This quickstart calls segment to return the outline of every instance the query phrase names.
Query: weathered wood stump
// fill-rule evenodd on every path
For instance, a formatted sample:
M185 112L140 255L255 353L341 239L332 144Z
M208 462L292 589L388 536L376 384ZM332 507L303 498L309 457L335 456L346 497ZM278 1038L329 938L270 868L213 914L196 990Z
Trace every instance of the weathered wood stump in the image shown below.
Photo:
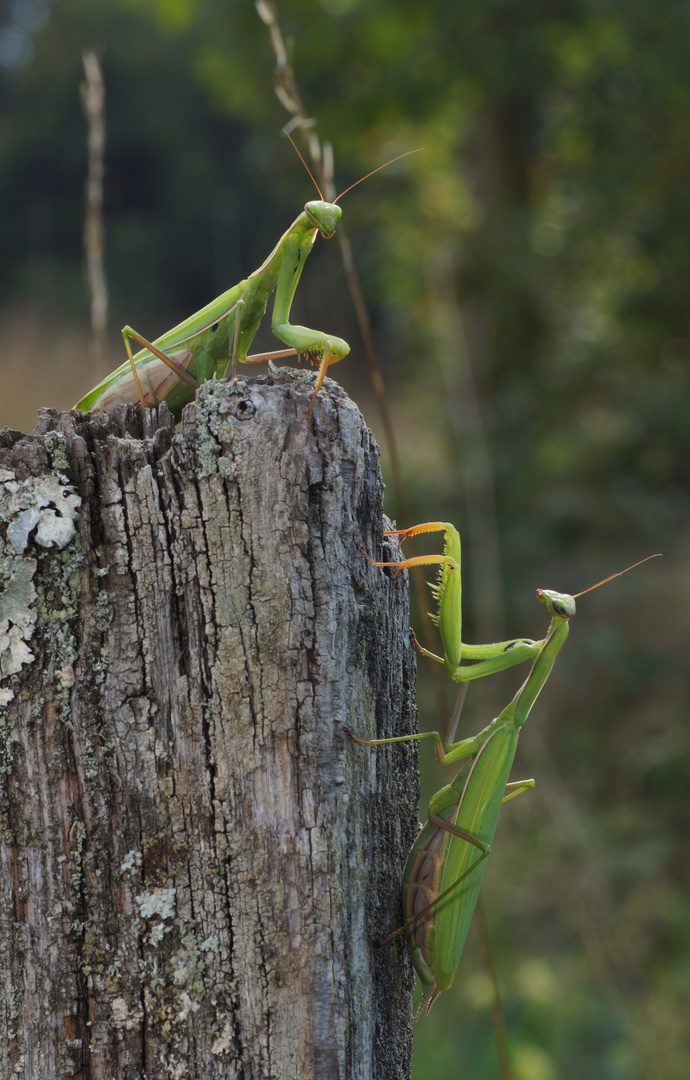
M382 542L382 496L377 449L356 408L336 386L319 395L310 432L306 427L310 386L287 375L205 384L177 430L163 406L157 415L123 406L114 417L42 411L33 433L0 432L0 746L2 879L0 897L0 1076L27 1080L176 1078L266 1080L402 1078L409 1076L412 971L401 939L378 951L372 941L400 925L400 874L418 822L415 744L370 750L351 743L343 729L371 737L414 731L414 660L408 628L406 576L370 566L361 549L392 557Z

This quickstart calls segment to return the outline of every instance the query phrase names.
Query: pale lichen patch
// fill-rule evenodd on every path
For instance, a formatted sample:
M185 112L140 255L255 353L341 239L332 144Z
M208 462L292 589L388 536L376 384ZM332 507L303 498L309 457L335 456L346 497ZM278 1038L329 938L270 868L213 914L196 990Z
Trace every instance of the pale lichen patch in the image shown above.
M4 588L0 601L0 677L4 678L17 673L34 659L34 654L26 643L33 636L37 615L34 604L37 595L32 580L38 565L35 559L3 554L0 563L0 587ZM6 701L11 700L15 693L7 688L3 692Z
M75 534L81 499L65 477L59 476L30 477L20 482L10 470L0 468L0 520L7 522L6 539L17 554L23 553L32 538L39 546L46 548L56 547L63 548L71 541Z
M172 957L170 962L175 986L182 988L190 997L192 1001L197 1002L203 1000L205 993L204 978L206 974L206 958L202 955L195 933L191 931L182 937L180 945Z
M175 904L176 888L157 888L147 892L139 894L134 898L142 919L149 921L148 941L155 949L171 929L173 925L166 925L166 920L173 920L175 913ZM150 923L152 919L161 920Z
M228 1053L233 1049L233 1043L234 1035L231 1023L227 1020L222 1031L221 1035L216 1038L212 1044L210 1052L214 1055L218 1055Z
M140 1008L130 1008L126 1000L122 997L115 997L111 1003L111 1021L114 1027L129 1030L133 1029L140 1024L142 1016L142 1012Z
M4 542L0 555L0 678L7 678L17 674L35 659L29 643L35 632L38 614L36 602L37 594L33 580L38 567L38 559L26 552L31 543L45 549L64 549L75 537L81 499L63 474L18 479L12 470L0 468L0 526L4 526ZM61 685L65 690L72 682L70 667L71 657L67 657L60 676ZM9 703L16 693L9 686L0 689L0 706ZM66 606L64 617L69 618L75 612Z
M140 894L135 897L141 916L146 919L156 916L162 919L173 918L175 911L175 902L176 888L158 888L151 891Z

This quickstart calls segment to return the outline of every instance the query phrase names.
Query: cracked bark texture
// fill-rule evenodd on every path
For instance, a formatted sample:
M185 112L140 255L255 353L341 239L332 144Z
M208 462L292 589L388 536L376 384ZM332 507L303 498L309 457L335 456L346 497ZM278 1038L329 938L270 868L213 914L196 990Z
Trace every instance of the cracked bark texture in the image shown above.
M3 623L13 647L1 680L0 1077L27 1080L196 1078L389 1080L409 1077L412 972L402 938L379 950L372 941L400 925L400 875L417 826L416 744L370 749L352 744L342 728L367 738L414 731L414 658L409 636L406 575L374 567L363 558L362 545L382 559L396 557L396 547L382 543L382 492L376 446L353 402L332 383L318 398L310 434L306 428L310 387L298 378L280 375L205 384L177 431L163 406L157 415L124 405L113 417L42 410L32 435L0 431L0 471L10 500L0 535L14 543L3 587L27 606L26 622L11 614ZM25 510L28 485L55 476L66 498L81 497L75 536L41 547L37 513L67 527L65 504Z

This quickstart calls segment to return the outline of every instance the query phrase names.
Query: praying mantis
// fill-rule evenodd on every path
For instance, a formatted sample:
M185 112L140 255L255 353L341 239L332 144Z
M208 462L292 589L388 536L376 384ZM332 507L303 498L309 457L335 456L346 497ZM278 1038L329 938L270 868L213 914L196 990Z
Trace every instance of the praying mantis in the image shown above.
M200 384L210 379L224 377L229 364L250 363L303 354L320 363L310 403L309 418L328 368L349 354L349 345L341 338L289 323L290 309L303 268L318 233L327 240L333 236L343 212L337 201L365 179L413 151L401 154L375 169L347 188L331 203L324 200L320 189L294 142L290 139L318 191L319 199L307 202L303 210L282 236L271 253L258 269L197 312L151 343L128 325L122 331L128 359L77 402L74 408L81 411L100 409L112 410L118 403L139 401L143 408L156 406L165 401L176 420L180 418L182 410L193 399ZM289 349L248 355L248 351L266 311L267 302L274 290L276 294L272 318L272 331ZM132 340L144 347L133 355Z
M557 656L568 638L570 619L576 614L576 599L642 563L644 559L573 596L538 588L537 597L552 617L548 630L541 642L518 639L489 646L465 646L460 641L460 536L449 523L432 522L405 530L395 530L385 535L399 535L404 538L424 532L445 531L444 555L420 556L391 563L373 563L379 566L396 566L398 572L410 566L440 563L441 569L438 584L432 587L439 603L436 617L444 647L444 658L420 650L445 664L452 678L464 683L510 666L504 659L511 656L513 664L531 657L532 668L514 697L492 722L474 736L454 742L462 697L451 723L445 743L437 731L385 739L361 740L348 733L355 743L371 746L433 738L439 764L463 763L453 780L430 799L428 819L412 846L403 875L402 897L405 923L381 944L385 944L405 931L424 994L416 1016L425 1008L427 1015L436 997L452 986L473 916L503 803L535 785L535 780L509 781L520 732L549 676ZM460 665L461 658L477 660L474 665Z

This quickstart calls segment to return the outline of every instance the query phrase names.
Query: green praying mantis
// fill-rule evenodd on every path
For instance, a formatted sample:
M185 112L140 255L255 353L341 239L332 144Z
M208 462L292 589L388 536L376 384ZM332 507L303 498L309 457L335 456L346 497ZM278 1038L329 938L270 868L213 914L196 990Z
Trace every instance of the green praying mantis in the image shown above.
M140 402L143 408L156 406L164 401L176 419L180 418L182 410L193 399L200 384L210 379L224 377L230 364L235 371L236 363L254 363L295 355L304 355L320 363L310 403L309 418L328 368L349 354L349 345L341 338L289 323L290 309L303 268L318 233L327 240L333 236L343 212L337 201L358 184L395 161L418 151L409 151L385 163L348 187L331 203L324 200L320 188L294 143L295 148L318 191L319 199L307 202L303 210L282 236L271 253L258 269L197 312L151 343L128 325L122 331L128 359L77 402L74 408L83 411L99 409L112 410L117 404ZM266 311L267 302L274 290L276 294L272 318L272 331L289 349L248 355L248 351ZM132 351L132 340L143 347L135 355Z
M648 560L644 559L573 596L539 588L536 595L552 618L543 640L516 639L487 646L468 646L461 643L460 571L460 536L449 523L435 522L389 533L403 538L429 531L444 531L446 541L443 555L419 556L399 562L373 564L397 567L397 572L412 566L437 563L441 566L438 584L432 587L438 600L437 622L444 647L444 658L422 651L445 665L452 679L464 683L531 658L531 670L512 700L491 723L474 736L454 742L462 696L452 720L445 744L438 731L378 740L360 740L348 733L356 743L370 746L433 738L439 764L463 763L453 780L431 798L427 821L414 842L404 870L402 894L405 923L381 945L405 931L424 994L417 1015L426 1007L427 1014L437 996L452 986L475 909L503 802L534 786L534 780L508 781L521 731L569 634L569 622L576 612L576 599ZM477 661L473 664L461 665L462 658Z

